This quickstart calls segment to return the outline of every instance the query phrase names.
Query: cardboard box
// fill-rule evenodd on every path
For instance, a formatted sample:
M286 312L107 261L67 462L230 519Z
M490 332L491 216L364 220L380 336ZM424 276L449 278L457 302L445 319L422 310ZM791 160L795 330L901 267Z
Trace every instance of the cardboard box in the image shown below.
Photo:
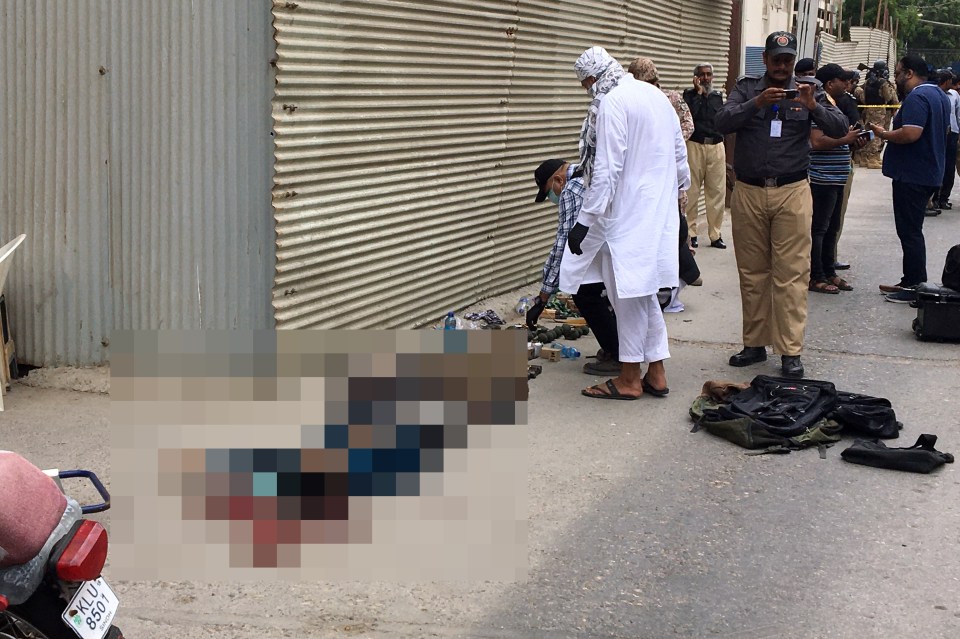
M561 349L544 346L541 350L540 357L548 361L559 361L562 357L562 353Z

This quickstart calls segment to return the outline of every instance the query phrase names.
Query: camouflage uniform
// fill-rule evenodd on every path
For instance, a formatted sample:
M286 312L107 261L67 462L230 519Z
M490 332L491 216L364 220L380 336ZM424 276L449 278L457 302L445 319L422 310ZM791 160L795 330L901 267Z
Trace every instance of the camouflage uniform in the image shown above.
M862 155L863 151L862 149L855 149L852 153L853 162L855 166L866 167L866 161ZM863 87L858 85L853 89L853 95L859 107L865 103L865 96ZM867 110L862 108L859 110L860 114L860 121L864 123L864 115Z
M864 89L864 105L898 105L899 103L895 87L890 81L881 77L874 79L869 79ZM881 156L883 141L874 138L861 152L861 158L867 168L876 169L882 168ZM867 108L864 112L864 123L873 124L889 129L895 109Z

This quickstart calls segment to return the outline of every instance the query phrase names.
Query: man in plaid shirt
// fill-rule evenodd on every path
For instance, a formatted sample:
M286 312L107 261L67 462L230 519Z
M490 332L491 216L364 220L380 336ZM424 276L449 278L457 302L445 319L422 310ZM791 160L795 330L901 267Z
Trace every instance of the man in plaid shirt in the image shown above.
M550 296L559 290L560 266L569 231L575 224L582 205L585 188L582 173L578 166L559 159L552 159L542 163L534 173L538 191L535 201L539 203L547 199L558 205L559 221L554 245L544 265L541 290L526 318L528 326L532 327L536 324ZM615 374L620 370L619 353L619 342L615 315L605 295L606 291L598 271L595 283L584 283L574 296L574 302L592 330L601 348L596 361L584 365L584 373L601 376Z

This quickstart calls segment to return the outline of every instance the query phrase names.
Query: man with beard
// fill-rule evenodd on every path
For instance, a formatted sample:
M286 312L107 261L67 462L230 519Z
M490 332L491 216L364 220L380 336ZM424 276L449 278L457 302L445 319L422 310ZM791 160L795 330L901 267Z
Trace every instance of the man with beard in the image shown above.
M877 126L888 128L894 110L886 107L898 104L897 90L889 80L889 71L885 61L877 60L868 74L864 89L864 102L865 110L864 118L866 126ZM875 169L882 169L881 156L883 141L875 138L863 150L861 156L865 162L866 168Z
M915 287L927 281L925 241L923 231L926 203L939 190L944 172L946 139L950 121L950 104L946 95L939 87L926 83L929 73L926 61L916 54L908 54L897 63L895 78L898 93L904 102L893 120L893 130L888 130L875 124L869 125L877 137L890 143L883 160L883 174L892 179L894 218L903 253L903 276L897 285L880 285L881 291L889 293L886 300L898 303L908 303L916 299Z
M721 225L724 217L726 184L726 159L723 136L715 129L715 118L724 103L721 93L713 88L714 68L708 63L703 63L694 68L693 87L684 91L683 98L693 115L694 132L687 142L688 161L691 173L690 203L686 215L691 244L695 249L698 245L697 223L699 194L703 188L710 247L721 249L727 249L721 235Z
M743 322L743 350L729 358L730 366L746 366L767 360L766 347L771 344L780 355L783 375L798 378L805 374L801 358L807 315L807 297L810 272L812 201L807 175L812 122L828 137L840 138L849 131L847 119L814 84L793 78L798 40L789 32L774 32L768 36L763 57L767 72L762 76L747 76L738 81L716 119L717 130L723 134L737 133L734 162L737 179L731 202L731 216L736 258L739 272Z

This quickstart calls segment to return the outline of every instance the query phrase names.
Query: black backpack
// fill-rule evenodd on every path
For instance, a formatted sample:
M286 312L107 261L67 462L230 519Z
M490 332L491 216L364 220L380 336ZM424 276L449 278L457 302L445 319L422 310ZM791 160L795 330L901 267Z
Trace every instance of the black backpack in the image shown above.
M960 292L960 245L955 245L948 251L942 277L942 285L955 291Z

